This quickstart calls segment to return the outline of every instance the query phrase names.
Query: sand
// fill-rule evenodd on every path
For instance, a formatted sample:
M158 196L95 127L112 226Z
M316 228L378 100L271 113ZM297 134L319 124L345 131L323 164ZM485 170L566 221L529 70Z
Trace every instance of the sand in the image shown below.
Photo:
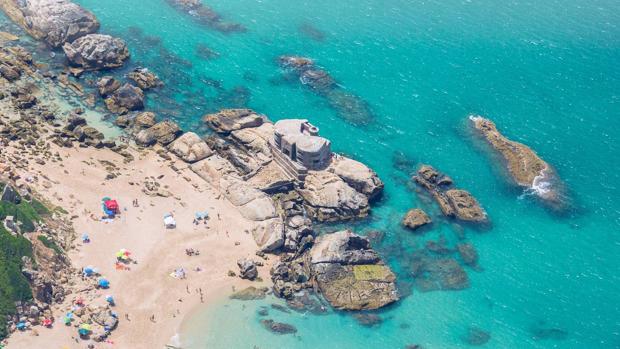
M9 337L7 349L38 348L85 348L91 343L97 348L164 348L176 333L185 316L199 305L203 306L227 296L233 289L262 284L227 276L229 270L237 271L236 260L243 257L255 257L256 246L250 232L254 223L243 218L233 205L179 161L165 161L152 150L131 150L137 160L125 165L121 156L107 149L80 148L66 149L53 146L52 152L59 151L64 161L42 165L30 161L30 169L22 175L37 175L32 187L52 203L62 207L75 216L73 223L77 236L75 249L68 252L74 267L81 268L92 264L112 283L110 289L89 291L83 295L87 302L103 303L106 294L113 295L117 304L115 308L119 318L119 325L109 338L110 343L96 343L79 340L76 344L76 328L63 326L59 320L69 308L76 295L70 295L62 306L55 307L55 326L51 329L35 327L36 331L18 332ZM106 195L119 201L122 213L114 222L105 223L91 218L91 214L101 216L101 199ZM142 182L146 176L162 177L157 181L173 195L169 197L151 197L142 192ZM130 264L130 270L115 270L115 253L122 248L129 250L138 264ZM110 180L105 179L108 172L100 160L110 161L119 167L120 176ZM193 225L194 212L209 210L210 218L207 225ZM177 222L177 229L166 229L163 224L163 215L172 212ZM181 266L187 271L187 278L181 281L168 275ZM261 278L268 281L269 260L259 270ZM200 255L190 257L185 254L186 247L200 250ZM92 241L85 245L79 238L84 233L88 233ZM179 175L169 167L173 164L181 170ZM133 207L133 199L138 199L139 207Z

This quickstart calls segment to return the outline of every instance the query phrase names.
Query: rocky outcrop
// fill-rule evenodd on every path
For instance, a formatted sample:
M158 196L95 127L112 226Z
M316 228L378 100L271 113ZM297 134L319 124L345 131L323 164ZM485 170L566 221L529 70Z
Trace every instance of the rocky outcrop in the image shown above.
M121 83L118 80L111 76L104 76L97 81L97 88L101 96L105 97L111 94L117 90L121 87Z
M477 223L484 223L488 221L487 215L478 202L471 194L466 191L458 189L452 189L453 183L452 179L441 173L429 165L422 165L413 180L429 192L432 197L436 200L445 216L456 218L463 221Z
M384 185L375 172L365 165L360 162L341 156L336 156L329 168L328 171L333 172L345 181L346 183L357 191L367 196L369 201L374 201L382 194Z
M115 91L111 96L105 99L106 106L111 112L119 114L124 114L130 111L140 110L144 107L144 92L139 88L127 83Z
M414 254L410 267L414 280L414 284L419 290L424 292L440 290L461 290L469 287L469 280L467 274L461 265L455 260L446 256L437 257L429 255L429 253L419 253Z
M463 262L468 266L476 268L478 264L479 257L477 251L471 243L458 243L457 246L457 250Z
M256 262L246 258L237 260L237 264L239 268L239 275L242 279L246 279L251 281L255 280L258 276L258 271L257 267Z
M265 117L249 109L226 109L216 113L203 116L203 121L216 132L222 134L226 135L234 131L249 128L253 128L262 125L265 120Z
M408 211L402 222L404 226L412 230L416 230L421 227L431 223L431 219L423 210L419 209L413 209Z
M236 292L232 294L229 298L232 299L246 301L253 300L257 300L266 298L266 296L268 289L266 288L258 288L251 286Z
M163 83L156 74L153 73L146 68L138 68L127 74L127 78L134 81L141 89L146 90L154 88L163 86Z
M181 136L169 145L169 150L187 163L193 163L204 159L214 153L209 147L206 142L201 139L198 135L192 132L187 132Z
M135 137L135 140L138 145L145 146L153 145L156 143L165 146L174 141L182 132L177 124L169 120L164 120L152 126L137 133Z
M221 16L211 8L205 5L199 0L166 0L166 2L176 9L188 14L198 23L206 26L214 30L224 33L242 32L247 29L240 24L224 21Z
M397 301L399 297L395 284L395 277L390 268L383 264L377 253L371 248L368 240L349 231L342 231L320 236L308 254L314 279L320 292L334 308L346 310L364 310L377 309Z
M510 176L517 185L532 191L539 197L555 208L562 208L565 204L565 198L560 187L559 180L555 171L531 149L526 145L510 140L500 133L493 122L480 116L470 116L470 119L475 129L482 137L503 159L503 164Z
M63 48L65 54L71 65L85 71L115 68L122 66L129 57L129 52L126 43L121 39L107 35L99 34L87 34L70 43L64 43Z
M59 47L67 42L71 42L85 35L96 32L99 28L99 23L93 14L74 3L69 0L0 0L0 8L15 22L35 38L44 41L49 45L53 47Z
M356 218L362 218L368 215L369 209L369 205L367 197L349 186L347 183L338 176L330 172L322 171L309 173L305 180L304 188L299 190L301 195L305 201L304 204L309 216L319 221L325 222L346 220Z
M281 335L288 334L292 334L297 332L297 330L293 325L272 321L274 320L268 319L264 319L260 321L261 323L266 329L275 334Z

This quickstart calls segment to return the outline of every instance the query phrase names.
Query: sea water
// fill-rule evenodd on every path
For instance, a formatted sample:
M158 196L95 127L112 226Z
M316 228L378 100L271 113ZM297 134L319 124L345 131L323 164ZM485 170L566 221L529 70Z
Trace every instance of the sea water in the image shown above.
M620 2L616 0L463 1L367 0L312 1L270 0L203 0L227 20L245 25L247 32L224 34L198 24L187 14L179 13L162 0L78 0L101 20L102 31L123 37L130 45L133 63L146 66L161 76L167 86L149 97L148 107L179 122L187 130L206 131L200 120L202 115L228 107L250 107L275 120L294 117L309 118L333 144L333 149L370 165L386 183L385 195L367 220L350 225L360 233L382 230L386 237L375 246L397 273L404 297L399 303L378 313L384 322L371 328L359 325L349 314L334 312L322 316L281 312L270 307L277 299L252 302L223 301L187 320L180 338L185 348L400 348L415 344L428 348L464 348L469 330L481 329L490 335L487 348L620 348L620 63ZM529 145L558 172L571 197L571 210L560 214L549 210L521 190L509 184L495 157L473 136L467 120L473 113L493 119L506 136ZM467 290L422 292L411 286L408 257L431 240L445 238L451 248L463 236L480 254L479 271L466 267L471 286ZM458 186L474 194L489 214L492 225L482 230L443 220L436 205L417 193L409 178L420 163L430 164L451 176ZM297 80L288 79L275 60L284 53L312 57L348 92L367 102L372 111L372 121L364 125L349 121ZM399 222L407 210L418 206L430 212L435 222L431 230L419 236L402 229ZM297 334L277 336L263 329L257 311L267 307L269 318L297 326Z

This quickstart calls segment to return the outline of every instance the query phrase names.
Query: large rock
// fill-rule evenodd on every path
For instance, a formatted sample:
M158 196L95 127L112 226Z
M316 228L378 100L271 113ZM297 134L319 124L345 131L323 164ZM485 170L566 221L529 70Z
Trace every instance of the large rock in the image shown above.
M228 134L233 131L251 127L257 127L263 124L265 117L249 109L226 109L217 113L206 115L202 118L204 122L217 133Z
M369 201L372 201L379 197L383 191L384 185L375 172L362 163L342 156L337 156L333 162L329 170L333 172L343 179L346 183L357 191L367 196Z
M318 287L325 298L334 308L348 310L365 310L376 309L392 303L400 299L395 284L395 276L388 266L383 265L377 253L371 249L368 240L349 231L342 231L320 236L310 251L309 256L312 271Z
M213 151L209 147L206 142L201 139L198 135L192 132L187 132L181 136L169 145L169 150L186 162L193 163L201 160L213 154Z
M105 103L107 107L111 112L119 114L124 114L130 111L138 110L144 108L144 94L141 89L130 84L126 83L115 91L111 96L105 99Z
M97 88L99 92L100 95L105 97L111 94L120 88L121 86L120 82L118 80L111 76L104 76L97 81Z
M422 165L418 171L416 176L413 177L414 181L428 191L438 204L443 214L448 217L453 217L467 222L480 223L485 223L489 221L486 213L475 198L467 191L453 188L453 183L452 179L428 165Z
M165 146L169 144L175 140L182 132L178 125L172 121L168 120L164 120L147 129L140 131L136 136L136 143L142 146L149 146L158 143Z
M85 35L96 32L99 28L99 23L93 14L74 3L69 0L0 0L0 7L12 20L18 24L31 35L37 39L43 40L52 47L60 47L66 42L71 42Z
M63 49L71 65L78 67L84 70L97 70L114 68L122 66L127 58L129 58L129 52L126 43L121 39L107 35L99 34L90 34L79 38L71 43L64 43Z
M533 190L535 194L544 200L554 208L561 209L566 205L566 199L562 191L560 181L556 173L551 166L539 157L534 151L524 144L510 140L498 131L497 127L492 121L479 116L471 116L470 119L474 127L485 140L503 159L502 163L506 168L509 174L516 184L527 189Z
M241 181L235 180L231 180L223 185L225 187L224 194L227 199L234 205L238 207L242 215L246 218L253 221L265 221L277 217L277 214L274 202L268 195L261 191L247 185Z
M127 77L135 82L138 86L144 90L150 89L158 87L163 86L163 83L156 74L153 73L146 68L138 68L128 74L127 73Z
M257 225L252 231L253 237L258 247L264 252L273 252L279 249L284 245L285 239L285 229L284 224L279 217L266 220Z
M304 204L309 215L313 218L319 221L335 221L366 217L369 211L369 205L367 197L349 186L342 178L330 172L322 171L318 172L310 172L305 180L304 188L299 191L305 201Z
M256 279L258 276L258 271L257 267L256 262L246 258L245 258L237 260L237 264L240 270L239 275L242 279L247 279L252 281Z
M402 224L406 227L412 230L416 230L419 228L432 222L430 217L421 209L413 209L408 211L406 215L403 220Z

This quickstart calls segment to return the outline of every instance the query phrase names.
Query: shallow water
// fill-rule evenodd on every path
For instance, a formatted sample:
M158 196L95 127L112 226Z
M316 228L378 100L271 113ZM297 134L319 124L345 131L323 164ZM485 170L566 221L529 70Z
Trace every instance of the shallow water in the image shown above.
M463 291L420 292L416 289L398 304L380 313L385 322L374 328L364 328L344 313L316 316L270 310L269 318L293 324L299 329L295 336L276 336L261 328L256 310L277 300L247 303L225 302L189 321L181 338L192 348L403 348L408 344L419 344L426 348L460 348L470 326L489 332L488 348L620 348L620 207L619 199L620 135L620 2L614 0L464 1L358 0L318 1L207 1L227 19L245 26L248 32L223 34L200 25L169 7L164 0L79 0L81 4L95 13L102 23L102 30L122 36L130 42L133 61L148 67L163 77L167 86L149 99L149 107L160 109L189 129L201 130L200 117L219 108L248 106L276 119L305 116L320 127L322 135L332 139L334 148L372 166L386 183L386 194L367 221L356 224L357 231L384 230L387 236L378 247L405 285L410 281L408 256L442 234L452 246L461 230L479 252L481 272L467 268L471 287ZM528 144L558 171L573 201L573 210L563 215L555 214L507 183L484 147L479 146L468 128L467 117L475 113L491 118L508 137ZM436 207L410 189L409 175L418 163L429 163L450 175L459 186L472 192L487 210L493 225L487 231L457 226L440 218ZM358 125L340 115L326 100L295 80L288 79L275 60L281 54L297 54L312 57L338 81L343 89L368 103L374 115L369 125ZM398 224L406 210L416 205L431 212L436 223L428 234L417 236L402 230Z

